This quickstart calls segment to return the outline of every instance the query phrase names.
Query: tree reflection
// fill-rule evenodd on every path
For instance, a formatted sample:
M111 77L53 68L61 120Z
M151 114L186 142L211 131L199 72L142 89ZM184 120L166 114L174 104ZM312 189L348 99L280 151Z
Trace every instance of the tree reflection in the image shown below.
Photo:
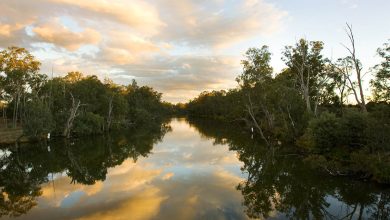
M166 123L149 125L135 129L99 137L89 137L72 140L59 140L48 143L38 143L34 144L18 145L2 149L2 153L0 159L0 217L8 215L14 217L24 214L37 205L37 199L42 193L40 185L49 181L49 175L55 173L61 173L65 172L71 179L71 183L77 183L91 185L106 179L107 169L121 164L128 158L132 158L135 162L140 157L146 157L151 151L156 143L162 140L163 136L172 129Z
M228 144L230 149L236 151L240 160L244 164L241 169L247 176L245 180L237 185L237 189L243 194L243 204L246 209L246 214L251 218L268 218L272 217L294 219L390 219L390 190L374 184L348 179L331 177L311 169L308 164L304 163L302 158L295 154L295 149L291 146L269 147L252 139L249 134L238 133L236 129L227 124L211 122L204 120L188 120L204 137L213 139L215 144L220 143Z
M35 169L30 163L25 162L21 156L20 148L17 144L15 147L9 149L6 153L2 155L0 162L0 187L1 191L0 198L0 216L7 215L15 217L25 213L37 204L35 198L42 194L39 185L45 181L45 176L41 173L39 169Z

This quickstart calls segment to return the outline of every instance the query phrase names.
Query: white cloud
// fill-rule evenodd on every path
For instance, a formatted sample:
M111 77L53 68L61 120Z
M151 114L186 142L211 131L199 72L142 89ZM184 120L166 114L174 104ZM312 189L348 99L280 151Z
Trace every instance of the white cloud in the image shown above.
M91 74L113 77L118 83L128 83L133 76L143 84L149 84L164 92L170 101L183 101L204 90L228 88L234 86L234 79L238 70L239 58L228 57L220 53L216 49L228 47L260 35L266 35L274 33L280 29L286 13L273 5L262 0L229 1L221 0L149 0L145 1L137 0L110 1L104 0L42 0L30 1L16 0L10 1L0 0L0 47L17 46L26 47L40 58L43 64L43 72L50 71L52 64L59 74L64 74L68 71L77 70ZM188 89L187 97L182 94Z

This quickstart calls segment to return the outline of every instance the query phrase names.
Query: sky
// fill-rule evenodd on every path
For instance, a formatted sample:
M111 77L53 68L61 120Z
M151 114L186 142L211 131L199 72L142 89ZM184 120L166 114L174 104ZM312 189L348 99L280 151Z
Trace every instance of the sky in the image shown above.
M389 14L390 0L204 0L33 0L0 0L0 49L12 46L25 47L42 62L41 72L49 75L62 76L71 71L80 71L87 75L96 75L101 79L110 78L116 83L126 85L134 79L141 85L148 85L163 93L163 100L175 103L187 101L205 90L216 90L233 88L237 86L235 79L242 69L240 62L247 48L268 45L273 55L271 62L276 73L285 67L281 59L283 48L287 45L294 45L301 37L310 40L322 40L325 44L324 55L334 60L348 55L342 44L348 45L348 39L345 32L346 22L352 24L356 42L358 58L363 62L363 71L367 71L381 60L376 54L376 49L390 39ZM368 89L369 74L365 81L367 91Z

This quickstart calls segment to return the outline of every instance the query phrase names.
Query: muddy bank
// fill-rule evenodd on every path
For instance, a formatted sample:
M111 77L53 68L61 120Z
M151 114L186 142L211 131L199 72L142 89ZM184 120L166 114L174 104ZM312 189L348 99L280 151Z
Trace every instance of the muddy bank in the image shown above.
M0 145L4 145L13 144L17 141L20 143L32 142L43 139L43 137L39 138L31 138L27 136L23 136L23 130L20 128L12 128L8 129L0 129Z

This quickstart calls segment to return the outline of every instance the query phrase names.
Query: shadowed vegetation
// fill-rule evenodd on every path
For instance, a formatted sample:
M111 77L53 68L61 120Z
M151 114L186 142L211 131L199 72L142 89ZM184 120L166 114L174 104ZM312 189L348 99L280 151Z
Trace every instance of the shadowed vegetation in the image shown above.
M372 97L368 97L364 92L363 85L363 65L358 59L351 27L347 25L347 31L351 45L346 48L349 56L332 61L322 55L323 43L319 41L309 41L302 39L292 46L286 46L282 58L287 67L279 73L275 73L270 65L271 55L266 45L259 48L250 48L242 61L243 71L237 78L238 88L227 91L220 91L204 92L194 99L183 105L176 105L177 111L195 118L200 117L234 123L243 131L256 133L257 138L262 139L269 147L283 145L293 145L298 146L297 152L306 156L305 161L333 175L349 175L365 179L370 179L383 183L390 184L390 117L389 82L389 42L378 49L378 55L383 59L370 73L374 73L371 83Z
M38 138L50 133L54 136L61 136L66 137L99 134L115 129L133 127L161 121L163 117L170 113L171 104L161 101L162 94L147 86L139 86L135 80L127 86L119 85L108 79L103 82L93 75L85 75L79 72L70 72L65 76L48 79L47 75L39 73L40 62L35 59L28 51L22 48L11 47L0 52L0 100L3 119L1 123L4 128L23 128L24 135L34 138Z

